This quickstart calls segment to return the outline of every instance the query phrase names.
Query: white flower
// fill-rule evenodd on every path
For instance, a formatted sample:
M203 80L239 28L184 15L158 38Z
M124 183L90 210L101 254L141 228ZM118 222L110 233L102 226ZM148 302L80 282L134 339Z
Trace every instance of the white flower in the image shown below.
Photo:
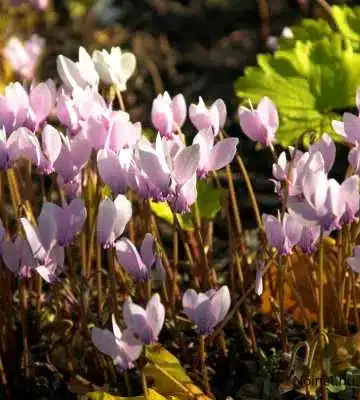
M103 51L95 50L92 57L95 67L102 81L107 84L114 84L121 91L126 91L126 82L134 73L136 65L136 59L133 53L129 52L122 52L120 47L112 47L110 53L104 49Z
M95 68L94 63L92 59L84 47L79 47L79 62L74 62L68 58L60 54L57 58L57 70L60 77L63 83L68 89L73 90L78 87L84 89L89 86L95 90L97 90L98 85L99 81L99 76Z

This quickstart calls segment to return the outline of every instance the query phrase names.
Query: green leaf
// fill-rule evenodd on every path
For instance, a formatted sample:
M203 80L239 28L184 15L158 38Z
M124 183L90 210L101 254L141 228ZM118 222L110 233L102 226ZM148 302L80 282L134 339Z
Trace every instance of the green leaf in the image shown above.
M227 190L221 188L213 187L211 183L206 180L200 180L197 184L198 197L197 198L197 205L199 210L200 218L213 219L221 209L221 198L227 194Z
M221 197L227 194L227 190L220 188L213 187L211 183L205 180L199 180L197 183L197 189L198 193L197 198L197 206L200 214L200 218L213 219L221 209ZM167 202L156 202L150 201L151 208L155 215L172 225L174 222L173 212ZM181 214L176 214L181 228L192 232L194 229L191 212L187 213Z
M171 209L167 202L156 202L150 201L151 208L155 215L160 218L164 220L173 226L174 221L174 217ZM179 222L180 227L184 230L192 231L194 229L192 221L191 213L186 213L184 214L176 214Z
M360 23L359 25L360 17L360 7L356 7L352 8L344 6L332 6L332 14L336 22L337 26L339 30L346 38L350 40L354 48L359 49L360 45Z
M335 33L333 35L318 40L308 41L296 40L291 48L281 48L272 55L258 55L258 67L249 67L245 69L245 76L238 78L235 85L237 95L245 101L249 99L256 103L264 96L270 97L279 110L280 120L280 125L277 135L278 142L285 146L292 144L308 133L319 135L325 132L330 133L335 139L339 139L331 127L331 120L342 117L337 112L355 105L355 94L357 86L360 85L360 54L355 52L349 41L344 44L340 35ZM325 25L321 25L323 30Z

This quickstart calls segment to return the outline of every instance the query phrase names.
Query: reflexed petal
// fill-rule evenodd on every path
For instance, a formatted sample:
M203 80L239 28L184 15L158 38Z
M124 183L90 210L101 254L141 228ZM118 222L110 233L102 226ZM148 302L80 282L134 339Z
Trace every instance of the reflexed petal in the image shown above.
M115 239L119 237L124 231L127 224L132 216L132 204L124 195L120 194L114 199L114 204L116 211L116 216L113 228Z
M43 260L47 257L47 252L44 247L40 239L39 233L37 229L32 226L29 221L25 218L20 218L20 220L26 236L26 238L29 244L33 254L36 259Z
M134 244L130 240L126 238L122 238L116 242L116 252L117 258L121 266L138 280L145 280L149 279L150 275L150 268L146 265L145 265L138 252Z
M188 289L184 294L182 299L182 303L184 310L185 314L189 317L189 319L196 323L197 320L196 315L196 311L198 304L198 295L194 289Z
M177 155L174 161L174 168L173 175L177 183L181 185L188 181L191 177L196 171L198 167L200 158L200 147L197 143L181 150Z
M216 171L222 168L231 163L236 153L236 148L239 141L238 138L225 138L217 143L211 151L208 163L208 171Z
M151 233L147 233L144 238L141 245L140 251L141 257L145 265L150 269L153 264L155 260L154 249L154 244L155 242L153 237Z
M97 241L103 246L107 246L112 245L115 238L113 232L114 225L116 220L117 212L114 204L111 200L107 198L102 201L101 202L98 209L98 213L96 223Z
M47 124L44 128L42 134L42 145L45 153L50 162L54 163L59 156L62 148L62 143L61 138L57 130L52 126Z
M118 356L120 351L120 347L117 338L107 329L100 329L94 326L91 330L91 339L94 344L99 351L110 356L110 357L114 359Z
M147 314L145 310L141 307L135 304L129 298L125 300L123 308L123 315L126 326L137 335L138 335L143 344L151 344L154 340L154 335L151 327L147 319Z
M155 293L151 298L148 303L146 309L147 320L151 327L154 336L154 340L157 340L164 323L165 317L165 308L161 302L159 294Z

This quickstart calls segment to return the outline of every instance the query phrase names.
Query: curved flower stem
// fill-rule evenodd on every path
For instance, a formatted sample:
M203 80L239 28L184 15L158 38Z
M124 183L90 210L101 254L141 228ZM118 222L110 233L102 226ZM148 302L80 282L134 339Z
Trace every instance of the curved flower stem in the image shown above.
M250 287L249 285L249 287L243 295L239 297L232 308L224 319L218 326L210 335L209 337L212 339L216 337L223 329L227 323L231 320L234 315L244 302L251 292L255 289L256 281L254 281ZM264 269L263 274L265 274L272 264L272 259L266 266Z
M24 369L25 377L30 377L30 365L28 341L28 295L25 280L20 280L19 286L20 297L21 319L22 330L23 338L23 353Z
M238 164L244 179L248 192L252 206L253 210L254 210L255 216L259 230L263 232L263 226L259 208L251 182L245 166L241 157L239 154L236 154L236 160Z
M110 283L111 302L112 310L113 313L117 322L121 320L120 317L118 310L117 303L117 290L116 286L115 265L114 259L115 255L115 249L111 247L107 250L108 264L108 271Z
M278 261L278 276L277 280L278 284L279 302L280 312L281 337L281 346L283 351L285 351L287 342L286 339L286 331L285 308L285 271L286 266L283 259L283 255L279 254Z
M203 382L205 389L206 394L211 394L209 379L208 373L206 365L206 354L205 341L205 337L204 335L200 335L199 344L199 349L201 365L201 370Z
M320 351L321 373L321 378L326 378L325 353L325 344L324 335L325 331L324 324L324 271L324 232L322 226L320 230L319 247L319 256L318 275L319 285L319 337ZM321 385L322 400L327 399L327 392L326 385L324 388L324 384ZM325 379L321 379L322 383Z
M144 397L145 400L149 400L147 384L146 380L146 376L143 369L141 369L141 380L142 386Z
M114 85L116 95L119 102L119 103L121 110L125 112L126 110L123 98L121 93L119 89L115 86Z
M96 274L97 292L98 302L97 300L98 306L98 311L100 315L102 311L103 298L102 291L102 257L101 246L97 245L96 248Z
M194 227L195 229L195 236L198 248L200 253L202 265L202 269L203 269L205 273L204 278L204 282L202 279L202 286L212 287L211 277L211 273L210 268L205 250L205 246L201 231L201 220L199 211L197 203L194 204L193 212L191 213Z
M176 292L177 276L178 272L179 256L179 248L178 233L175 224L173 224L173 262L174 278L171 283L171 308L174 310L176 299Z
M258 205L251 181L249 177L248 173L241 157L237 152L235 156L235 157L238 164L240 170L243 176L248 192L250 199L255 215L258 227L260 231L263 231L263 226L261 217ZM228 136L224 131L224 137L228 137Z
M174 223L181 239L182 240L186 255L189 262L191 266L191 271L195 288L198 289L200 288L199 281L198 277L196 273L195 262L188 242L180 225L179 220L177 215L174 211L173 213Z

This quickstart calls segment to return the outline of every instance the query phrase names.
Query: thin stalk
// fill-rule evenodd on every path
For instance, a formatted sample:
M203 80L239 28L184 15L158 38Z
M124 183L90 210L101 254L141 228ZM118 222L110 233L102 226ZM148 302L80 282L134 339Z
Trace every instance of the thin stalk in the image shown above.
M263 231L263 226L261 217L258 204L256 198L250 179L245 166L242 159L238 153L235 156L241 172L243 176L248 192L251 204L252 204L253 211L254 211L257 224L260 231Z
M80 242L81 258L82 272L83 278L84 276L87 280L89 278L87 274L87 240L85 231L83 230L80 234Z
M280 311L281 338L281 346L283 351L285 351L287 342L286 337L286 331L285 308L284 304L285 300L285 271L286 265L283 261L283 256L279 253L278 260L278 275L277 279L278 283L279 303Z
M108 264L108 271L110 283L111 303L112 307L112 311L118 324L120 320L121 320L117 306L117 292L116 283L115 264L114 259L115 255L114 248L110 248L107 250Z
M351 273L352 288L352 292L353 302L352 301L355 317L355 321L357 329L358 332L360 327L359 317L357 309L357 304L358 304L356 296L356 288L355 279L354 273Z
M130 377L128 371L125 371L124 374L125 385L128 393L126 394L129 396L133 395L132 394L132 390L131 386Z
M146 376L143 369L141 369L141 380L142 386L144 397L145 400L149 400L147 384L146 380Z
M9 391L7 378L3 363L2 359L2 355L0 353L0 376L1 382L5 392L5 394L8 398L9 394Z
M205 252L204 243L201 231L201 223L200 216L197 204L195 202L194 209L194 213L192 213L192 218L194 227L196 242L197 240L197 246L200 252L201 259L202 265L202 269L204 270L205 274L204 279L205 277L206 286L210 287L212 286L211 279L211 275L210 268L208 262L207 256ZM201 285L205 286L203 281Z
M242 236L242 225L237 201L236 196L234 184L234 180L232 174L231 169L229 165L227 165L226 168L226 174L228 185L230 196L231 204L233 212L235 219L235 225L237 234L240 239ZM223 135L221 131L220 134L220 138L223 139Z
M113 87L115 87L115 91L117 98L118 99L121 110L125 112L126 110L123 98L121 93L119 89L115 86Z
M320 230L319 247L319 261L318 270L319 292L319 337L320 351L321 373L321 378L326 378L325 350L325 346L324 335L325 331L324 322L324 232L322 226ZM326 387L323 383L321 389L322 393L322 399L325 400L327 397L327 391ZM320 380L323 382L324 379Z
M18 217L19 207L21 203L21 199L19 189L17 183L16 177L13 169L8 169L7 172L7 178L9 186L10 192L11 201L13 206L14 215Z
M173 272L174 270L173 276L176 278L172 280L171 291L171 306L173 310L175 306L176 296L175 286L177 285L177 279L176 279L178 272L179 257L178 244L179 244L178 239L178 233L174 224L173 225Z
M21 321L22 329L23 347L23 351L24 373L27 378L30 376L30 360L29 356L28 337L28 295L25 281L21 279L19 283L20 303Z
M102 290L102 257L101 246L97 245L96 248L96 274L97 294L97 298L98 310L99 316L102 312L103 297Z
M182 230L177 216L175 212L173 215L174 219L174 223L181 239L182 240L186 256L191 266L191 269L193 281L195 288L198 289L200 288L199 280L197 275L196 272L195 262L188 242L185 237L183 230Z
M255 288L256 282L254 281L249 287L243 295L239 297L232 308L222 322L218 326L210 335L209 337L212 339L216 337L233 317L234 315L244 302L250 294ZM263 273L265 274L266 272L270 267L272 263L272 261L265 266Z
M203 384L207 395L211 395L211 391L210 386L208 372L206 364L206 352L205 341L205 337L204 335L200 335L199 342L199 352L201 364L201 369Z

